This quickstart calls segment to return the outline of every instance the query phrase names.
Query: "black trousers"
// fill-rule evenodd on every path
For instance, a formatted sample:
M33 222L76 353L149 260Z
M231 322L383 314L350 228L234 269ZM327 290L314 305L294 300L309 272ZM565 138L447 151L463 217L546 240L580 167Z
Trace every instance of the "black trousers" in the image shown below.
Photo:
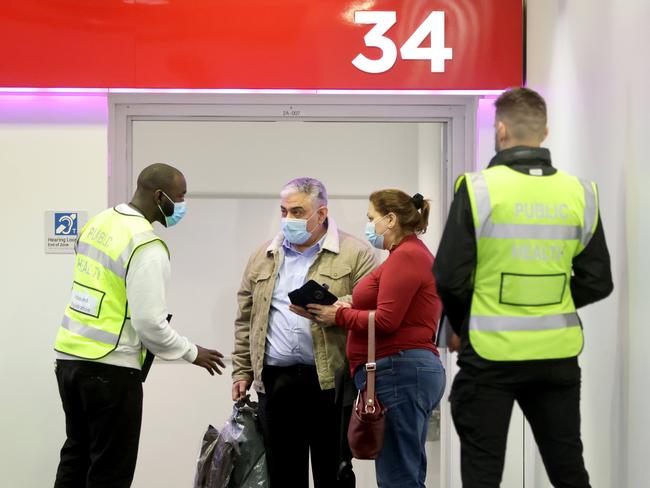
M335 390L321 390L315 366L296 365L288 367L264 366L262 377L266 394L259 394L260 418L266 446L271 488L309 488L309 461L310 453L315 488L335 488L339 457L339 440L340 424L335 402Z
M131 486L135 468L139 441L142 412L142 385L140 371L88 361L57 360L56 375L66 420L66 440L61 450L61 455L54 488L127 488Z
M518 403L531 427L551 483L557 488L590 488L589 479L583 460L583 448L580 436L580 369L576 361L569 364L550 361L520 371L503 369L502 375L461 369L454 381L450 397L452 415L461 443L461 473L464 488L496 488L500 485L504 464L508 429L514 400Z

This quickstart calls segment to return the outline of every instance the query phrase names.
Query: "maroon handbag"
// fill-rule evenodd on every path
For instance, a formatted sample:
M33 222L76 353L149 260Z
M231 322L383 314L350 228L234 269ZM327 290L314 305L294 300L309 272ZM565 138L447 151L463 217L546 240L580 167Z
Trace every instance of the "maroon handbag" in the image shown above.
M365 366L367 374L366 388L359 391L353 409L347 433L349 446L354 458L361 459L376 459L381 451L383 444L385 424L385 410L376 397L375 388L375 374L376 370L375 355L375 311L369 313L368 326L368 361Z

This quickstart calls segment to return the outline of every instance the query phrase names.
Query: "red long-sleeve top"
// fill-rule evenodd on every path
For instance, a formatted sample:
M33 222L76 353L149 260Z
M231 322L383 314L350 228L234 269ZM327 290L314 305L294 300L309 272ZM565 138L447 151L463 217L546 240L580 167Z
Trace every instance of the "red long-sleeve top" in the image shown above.
M441 302L438 295L432 269L434 258L423 242L415 235L409 235L391 250L387 260L360 281L354 289L352 297L352 308L339 308L335 316L337 325L348 329L347 352L352 374L358 366L367 362L367 332L369 311L375 310L376 354L377 359L395 354L402 350L417 349L428 349L439 355L434 340L441 313Z

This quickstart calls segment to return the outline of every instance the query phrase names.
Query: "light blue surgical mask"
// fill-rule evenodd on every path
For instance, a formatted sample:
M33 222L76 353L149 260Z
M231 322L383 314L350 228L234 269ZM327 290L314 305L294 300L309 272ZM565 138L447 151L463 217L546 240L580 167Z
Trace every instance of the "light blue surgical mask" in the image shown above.
M318 209L307 219L281 218L281 229L287 241L292 244L299 245L303 244L311 238L313 232L307 231L307 224L317 213Z
M165 227L171 227L175 225L185 216L186 212L186 202L175 202L163 191L163 195L171 201L174 206L174 210L172 216L167 216L159 204L158 207L165 219Z
M389 230L387 229L381 234L376 234L376 224L388 216L384 216L376 222L374 221L366 223L365 233L367 240L371 243L373 247L382 250L384 249L384 234Z

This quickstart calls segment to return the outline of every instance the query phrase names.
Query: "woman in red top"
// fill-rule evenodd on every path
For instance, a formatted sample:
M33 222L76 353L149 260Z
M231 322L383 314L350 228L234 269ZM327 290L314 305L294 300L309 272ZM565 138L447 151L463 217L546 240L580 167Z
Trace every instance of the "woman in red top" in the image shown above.
M320 323L334 323L348 330L347 354L357 389L364 387L366 376L364 365L367 360L367 329L369 312L375 309L376 335L376 390L379 401L387 408L384 444L376 463L378 487L424 487L426 468L425 442L429 417L439 402L445 388L445 375L434 340L441 312L441 306L432 272L434 257L417 235L426 232L430 205L419 193L412 197L399 190L388 189L375 192L370 196L366 237L376 248L389 250L390 254L384 263L360 281L353 291L352 305L339 302L331 306L310 305L309 310Z

